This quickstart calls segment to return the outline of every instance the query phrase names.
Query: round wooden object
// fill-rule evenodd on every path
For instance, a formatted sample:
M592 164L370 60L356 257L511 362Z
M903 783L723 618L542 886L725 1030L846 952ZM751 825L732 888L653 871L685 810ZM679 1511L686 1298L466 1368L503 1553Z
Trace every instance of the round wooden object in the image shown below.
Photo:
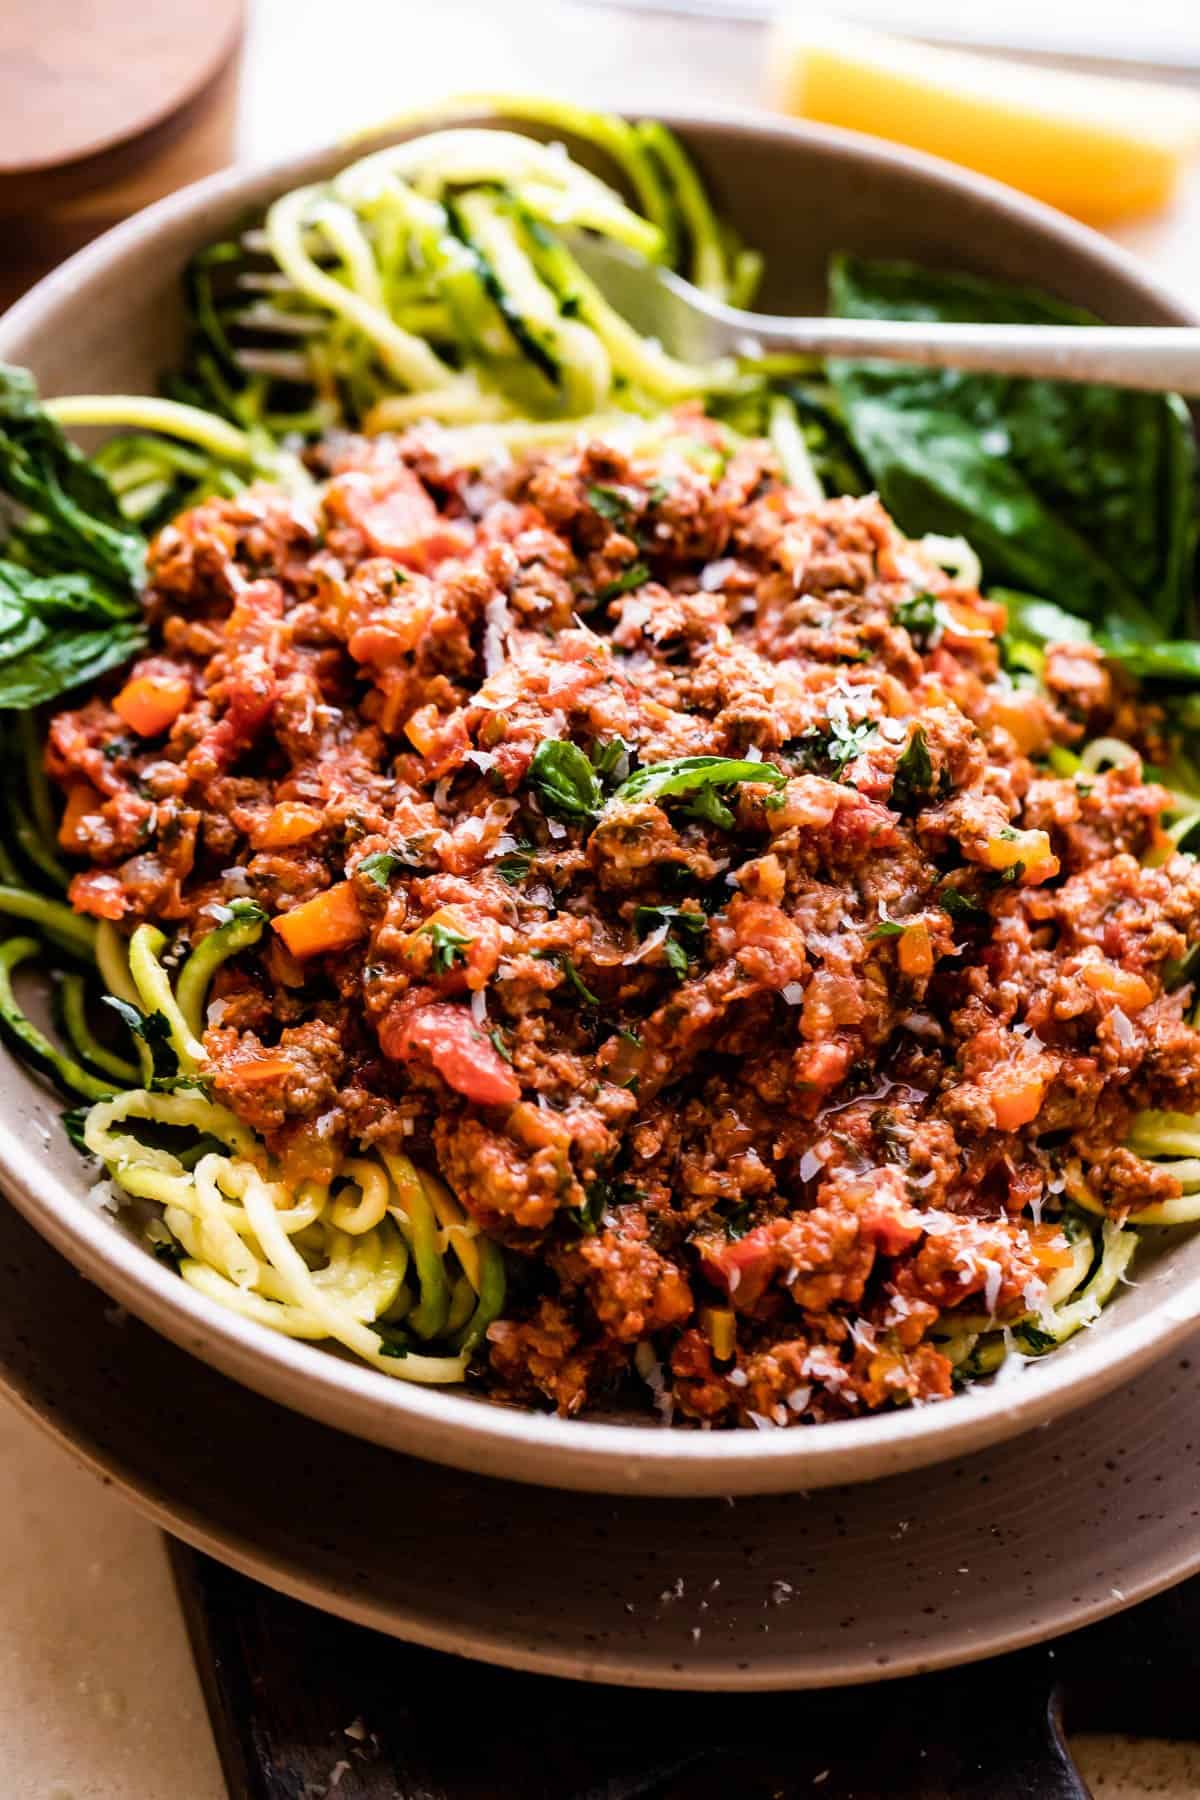
M0 213L26 214L36 205L56 204L127 175L139 162L157 152L163 134L186 126L189 110L217 80L240 39L244 0L66 0L4 0L0 10Z
M0 0L0 217L8 250L0 274L0 311L46 271L132 212L233 160L237 54L243 30L244 0Z

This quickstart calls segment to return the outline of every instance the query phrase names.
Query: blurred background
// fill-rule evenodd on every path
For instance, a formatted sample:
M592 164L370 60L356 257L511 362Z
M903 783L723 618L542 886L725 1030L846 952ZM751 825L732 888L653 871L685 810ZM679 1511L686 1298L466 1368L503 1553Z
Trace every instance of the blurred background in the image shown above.
M1000 0L986 6L957 0L831 0L820 7L787 0L441 0L434 6L403 0L329 0L158 0L153 10L124 0L3 0L0 10L0 217L6 222L0 304L94 233L155 197L233 159L266 159L350 132L455 91L541 89L629 109L673 106L708 110L769 106L911 143L1007 180L1104 227L1157 262L1166 276L1200 289L1200 4L1195 0L1054 0Z

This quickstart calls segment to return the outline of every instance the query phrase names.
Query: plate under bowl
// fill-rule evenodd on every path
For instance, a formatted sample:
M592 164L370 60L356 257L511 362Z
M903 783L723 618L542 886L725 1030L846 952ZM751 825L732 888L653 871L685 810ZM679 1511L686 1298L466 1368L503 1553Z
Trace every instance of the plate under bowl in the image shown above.
M270 1334L187 1289L85 1198L90 1179L59 1128L54 1104L16 1064L5 1064L0 1099L0 1181L32 1224L93 1281L167 1337L273 1400L379 1444L462 1468L550 1486L681 1497L779 1492L882 1477L987 1446L1100 1396L1172 1347L1200 1319L1200 1235L1142 1251L1136 1287L1123 1292L1094 1329L1018 1377L927 1408L789 1432L708 1433L527 1414L464 1395L395 1382L332 1353ZM1194 323L1191 313L1101 237L1001 187L916 154L827 128L731 118L702 120L672 118L745 239L767 254L765 305L795 312L821 309L827 257L836 249L905 257L1047 288L1118 323ZM231 171L173 195L105 236L49 276L0 321L0 357L32 367L46 392L154 390L158 375L177 359L182 330L177 278L190 253L234 229L278 191L330 174L356 152L342 144L260 171Z
M231 1382L115 1311L10 1209L0 1204L0 1264L7 1290L0 1316L0 1393L15 1401L78 1458L164 1528L256 1579L325 1610L419 1644L539 1673L642 1687L721 1690L824 1687L918 1673L1018 1647L1081 1626L1193 1573L1199 1566L1200 1421L1195 1372L1188 1358L1169 1357L1129 1386L1076 1412L1054 1432L1029 1432L971 1458L857 1487L806 1494L666 1501L524 1488L397 1455L314 1423Z

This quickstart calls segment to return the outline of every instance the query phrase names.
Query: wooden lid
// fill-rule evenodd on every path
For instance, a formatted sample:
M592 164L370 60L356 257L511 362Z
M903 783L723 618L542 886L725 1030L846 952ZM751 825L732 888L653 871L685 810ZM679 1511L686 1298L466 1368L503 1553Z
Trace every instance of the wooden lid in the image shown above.
M58 200L109 179L127 165L142 139L152 139L197 99L223 68L240 40L244 0L52 0L2 0L0 7L0 207L26 211L32 204Z

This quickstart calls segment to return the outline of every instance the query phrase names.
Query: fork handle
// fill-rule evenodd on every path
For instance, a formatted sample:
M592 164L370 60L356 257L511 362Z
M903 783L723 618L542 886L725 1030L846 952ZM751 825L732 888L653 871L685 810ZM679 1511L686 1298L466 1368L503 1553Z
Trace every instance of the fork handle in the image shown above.
M765 350L894 361L967 371L1096 383L1157 392L1170 391L1200 399L1200 327L1033 326L812 318L786 319L722 309L731 337L730 348L751 338Z

